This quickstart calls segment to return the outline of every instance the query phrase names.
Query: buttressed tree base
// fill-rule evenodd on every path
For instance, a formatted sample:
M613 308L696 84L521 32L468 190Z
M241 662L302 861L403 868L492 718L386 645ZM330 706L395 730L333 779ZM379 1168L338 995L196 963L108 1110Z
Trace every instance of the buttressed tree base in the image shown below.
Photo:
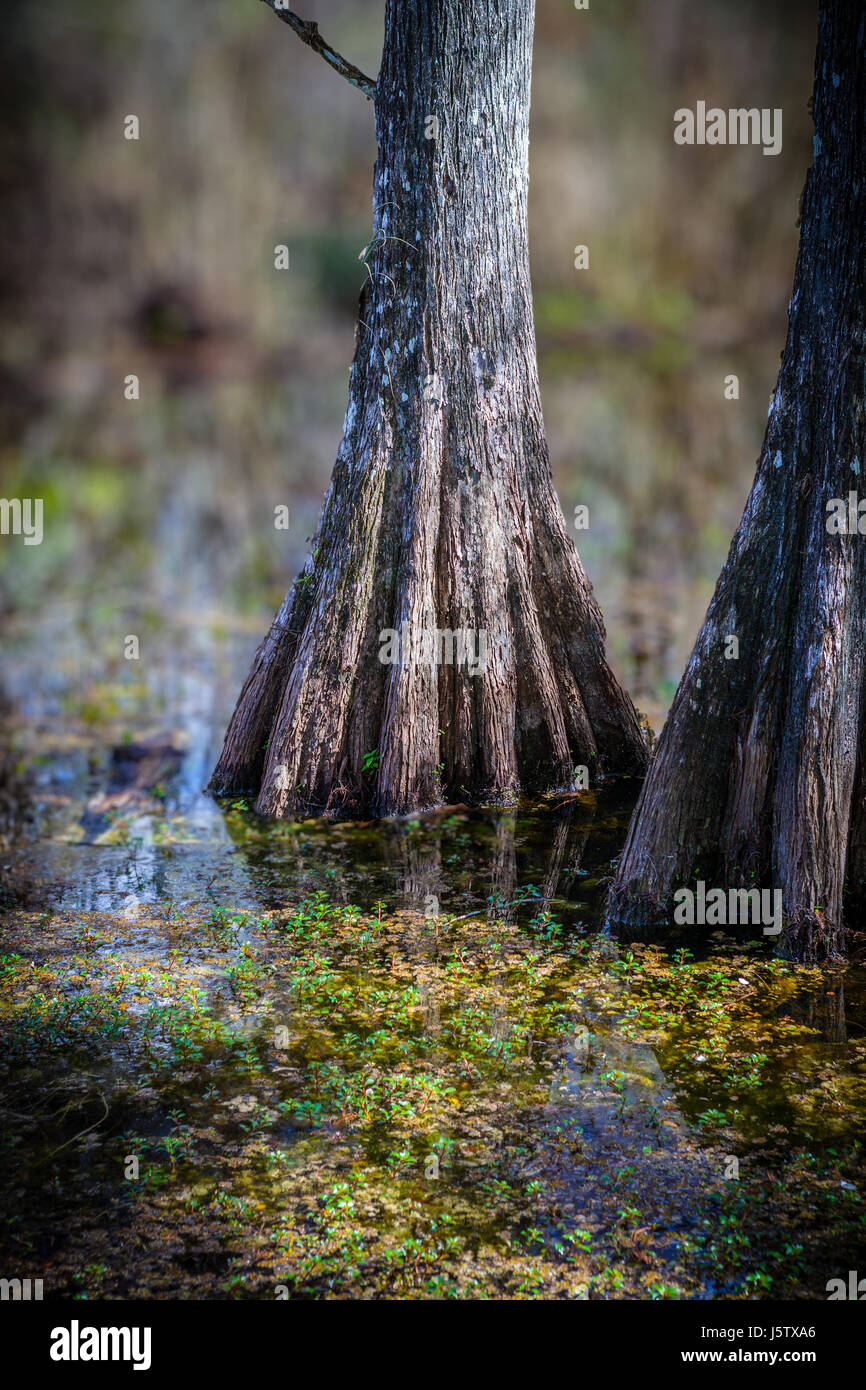
M863 489L866 454L866 14L862 6L833 1L821 7L813 100L814 156L801 200L801 237L784 352L753 488L636 808L610 899L611 919L630 926L670 923L672 892L693 881L781 890L786 951L809 961L839 953L847 889L849 905L863 900L866 883L866 663L866 539L840 520L847 516L849 492Z
M218 793L254 793L256 810L274 818L313 812L399 814L451 801L505 801L522 792L572 788L576 770L641 773L646 747L633 706L606 663L603 623L553 489L537 376L527 237L528 135L534 12L531 3L499 8L477 0L388 0L381 72L374 83L323 43L315 27L278 8L279 16L374 103L378 154L374 175L373 214L343 437L312 553L259 648L230 724L212 785ZM394 660L393 634L408 634Z

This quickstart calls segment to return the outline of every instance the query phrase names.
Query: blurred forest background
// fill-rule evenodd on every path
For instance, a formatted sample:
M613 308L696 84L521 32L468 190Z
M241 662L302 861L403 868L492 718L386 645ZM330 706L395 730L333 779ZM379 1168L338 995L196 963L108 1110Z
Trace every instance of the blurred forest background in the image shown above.
M45 540L37 547L6 536L0 544L6 723L43 763L43 801L63 804L62 779L98 775L99 750L155 721L203 731L188 765L189 786L203 787L250 656L307 550L340 438L364 243L370 238L374 110L256 0L145 0L134 7L101 0L22 0L7 21L1 74L3 219L0 228L2 495L45 498ZM590 506L590 529L574 535L605 615L613 662L637 702L659 728L691 646L750 486L784 336L797 240L797 206L811 150L810 100L816 5L795 0L608 0L580 13L569 0L538 0L532 112L530 238L542 394L557 488L569 523L577 503ZM758 147L682 148L673 143L673 110L696 103L784 108L783 153L767 158ZM299 0L302 14L363 71L378 71L383 0ZM123 637L140 635L142 661L123 660ZM291 507L291 531L274 530L274 506ZM274 269L275 244L289 245L291 270ZM575 245L590 247L590 269L574 270ZM124 139L126 115L140 117L140 140ZM123 398L128 373L141 380L139 401ZM739 376L740 400L724 399L724 378Z

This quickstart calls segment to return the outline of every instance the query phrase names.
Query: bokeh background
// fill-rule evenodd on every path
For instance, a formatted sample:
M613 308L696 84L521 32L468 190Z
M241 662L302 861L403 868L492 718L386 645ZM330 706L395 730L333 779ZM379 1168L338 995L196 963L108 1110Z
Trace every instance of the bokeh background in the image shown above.
M80 837L80 802L104 781L112 749L133 737L179 738L185 749L182 783L190 794L204 787L250 655L305 555L339 442L370 209L374 148L372 108L256 0L141 0L22 0L6 23L0 71L3 218L0 227L2 495L45 499L45 539L40 547L1 537L5 831L29 795L31 816L68 838ZM750 485L784 336L796 248L798 201L811 151L810 99L817 7L799 0L608 0L580 13L569 0L538 0L530 159L531 254L542 393L557 486L567 518L581 502L590 506L590 528L575 537L606 617L612 662L658 729L694 639ZM756 147L680 148L673 143L673 111L703 98L709 105L784 108L784 149L774 159ZM384 0L299 0L302 14L365 72L378 71ZM291 270L274 270L274 244L289 245ZM274 529L274 506L291 507L291 531ZM140 637L141 660L123 660L125 635ZM590 246L590 269L574 271L575 245ZM124 377L140 376L140 400L124 399ZM140 140L123 139L126 115L139 116ZM725 400L724 378L739 376L740 400Z

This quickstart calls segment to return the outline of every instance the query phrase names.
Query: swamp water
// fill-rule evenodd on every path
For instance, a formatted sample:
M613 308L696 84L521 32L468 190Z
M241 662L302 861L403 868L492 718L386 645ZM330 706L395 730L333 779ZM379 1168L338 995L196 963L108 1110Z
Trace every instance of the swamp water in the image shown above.
M863 972L802 970L773 959L766 942L714 937L651 947L617 942L600 929L605 880L622 835L633 788L615 783L558 809L465 812L389 825L264 825L241 805L208 808L197 826L164 788L164 813L117 818L95 844L43 841L35 858L44 880L8 909L2 960L4 1265L45 1281L46 1293L80 1297L264 1297L338 1295L648 1297L823 1297L826 1281L864 1261L861 1149L866 1082Z
M215 578L213 522L188 463L177 475L191 480L154 516L118 512L113 473L96 468L67 495L49 494L52 539L5 574L3 745L0 765L2 1275L44 1280L45 1298L257 1298L330 1296L825 1299L827 1280L866 1270L862 1156L866 1099L866 974L857 960L836 971L803 970L775 959L767 939L704 930L640 946L605 934L602 902L638 786L613 780L580 797L504 810L448 812L390 824L264 824L239 800L218 804L202 791L263 619L257 556L248 557L255 610L215 603L214 594L244 591L243 575ZM122 658L129 633L140 636L140 660ZM104 583L112 572L136 576L125 587Z

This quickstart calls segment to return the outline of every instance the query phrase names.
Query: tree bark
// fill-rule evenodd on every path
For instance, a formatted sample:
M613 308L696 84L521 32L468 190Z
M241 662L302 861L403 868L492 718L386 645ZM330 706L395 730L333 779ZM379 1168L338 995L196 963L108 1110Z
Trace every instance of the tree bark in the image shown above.
M864 619L866 615L866 536L828 533L830 502L864 487L864 349L866 185L866 14L862 6L831 0L820 7L813 102L814 156L801 200L801 236L784 351L753 488L636 807L610 898L610 920L629 926L654 925L671 920L671 894L696 878L723 888L756 886L782 889L783 949L791 955L812 961L838 953L842 945L845 879L861 895L866 884L866 769L864 765ZM739 638L739 658L725 658L729 635Z
M537 377L527 241L528 127L534 6L524 0L387 0L382 66L374 91L378 155L374 174L373 217L344 432L312 553L258 651L229 727L212 785L217 792L255 792L257 811L275 817L308 813L399 814L451 801L506 801L523 791L570 787L574 770L642 772L645 746L633 708L606 663L602 619L566 527L552 483ZM423 633L462 631L486 642L486 665L475 674L458 662L433 664L424 654ZM397 664L382 664L383 631L405 631L409 636Z

